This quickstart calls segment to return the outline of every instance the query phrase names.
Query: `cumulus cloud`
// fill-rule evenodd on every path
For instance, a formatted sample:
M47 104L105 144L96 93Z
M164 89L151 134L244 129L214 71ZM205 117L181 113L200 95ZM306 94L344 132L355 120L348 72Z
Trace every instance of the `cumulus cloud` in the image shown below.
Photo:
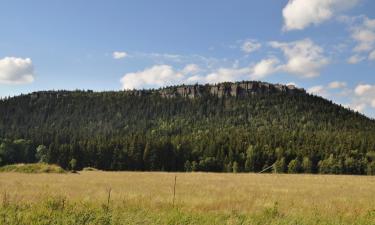
M182 73L175 71L171 66L167 65L157 65L150 68L140 71L133 73L128 73L123 76L121 80L122 85L123 89L135 89L153 86L160 86L158 87L180 83L184 77Z
M279 68L280 70L303 77L308 78L316 77L320 75L320 70L324 67L329 63L329 58L325 57L323 49L319 46L309 39L305 39L297 41L287 43L279 42L270 42L271 47L279 49L283 52L287 62Z
M123 76L121 80L123 90L124 89L134 89L155 87L159 87L178 84L205 83L216 83L230 81L235 81L239 80L248 79L251 73L252 69L251 67L235 68L220 68L203 75L199 75L198 72L201 71L197 65L193 64L189 64L181 70L175 70L172 66L168 65L156 65L150 68L147 68L144 70L132 73L128 73Z
M373 50L369 55L369 60L374 60L375 62L375 50Z
M261 44L254 40L246 40L242 45L241 47L242 51L248 54L253 52L261 48Z
M356 86L354 90L355 96L353 101L353 105L361 106L360 109L362 109L357 111L363 112L366 108L371 107L375 109L375 85L367 84L360 84Z
M195 74L199 72L200 71L200 67L196 64L189 64L187 65L186 65L182 72L185 74Z
M125 52L116 51L112 53L112 57L115 59L121 59L126 57L129 55Z
M375 43L375 19L372 20L364 16L360 24L358 24L354 25L351 29L352 33L352 37L357 43L357 44L353 50L356 52L366 52L370 51L374 49Z
M6 58L0 59L0 83L3 84L23 84L30 83L34 81L34 68L32 62L33 61L29 58L4 57Z
M361 56L357 54L355 55L354 55L348 58L347 62L350 64L357 64L362 61L365 60L365 57Z
M372 90L373 88L373 86L368 84L362 84L358 85L355 89L355 94L359 96L362 96L366 93Z
M326 98L333 99L337 101L344 101L345 104L343 104L345 107L363 113L368 109L372 108L375 109L375 85L367 84L359 84L352 88L347 87L347 82L335 81L325 85L318 85L307 89L308 93L321 96Z
M371 101L371 105L374 109L375 108L375 99Z
M331 89L337 89L344 88L348 85L347 84L346 82L335 81L330 83L329 82L328 87Z
M336 14L352 7L356 5L360 1L358 0L298 0L289 0L287 4L282 11L284 22L283 31L297 30L301 30L313 24L317 25L330 19Z
M364 60L367 58L369 60L375 60L375 19L371 19L365 16L361 16L353 17L343 16L340 20L350 25L349 29L351 34L352 41L354 39L355 45L353 49L354 55L348 59L348 63L354 64Z
M316 85L318 86L314 86L307 89L307 92L311 94L317 95L325 97L328 96L328 93L326 89L323 85Z
M366 107L366 104L362 103L357 104L353 103L355 104L349 105L349 108L353 109L355 111L360 112L362 113Z
M253 79L257 79L264 78L264 77L277 71L278 69L278 64L280 63L278 59L274 57L270 57L272 58L264 59L262 60L255 65L252 69L252 77Z
M234 81L239 80L245 76L246 76L250 75L251 69L250 67L245 67L243 68L221 68L214 72L207 75L204 80L208 83L215 83L229 81Z

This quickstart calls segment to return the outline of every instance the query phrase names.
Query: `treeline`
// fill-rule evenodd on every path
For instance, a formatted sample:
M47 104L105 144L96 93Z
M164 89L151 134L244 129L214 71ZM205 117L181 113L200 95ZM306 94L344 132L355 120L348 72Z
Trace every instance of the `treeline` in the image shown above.
M142 96L133 96L126 92L105 92L101 93L78 91L72 92L60 91L25 95L0 101L0 134L2 138L0 148L0 161L2 165L11 163L40 161L57 164L65 168L75 167L79 169L85 167L93 167L104 170L175 171L255 172L271 167L270 171L281 173L366 174L375 174L375 122L362 115L351 111L318 97L305 94L263 94L241 98L229 97L219 98L209 95L192 99L179 97L166 99L154 93Z

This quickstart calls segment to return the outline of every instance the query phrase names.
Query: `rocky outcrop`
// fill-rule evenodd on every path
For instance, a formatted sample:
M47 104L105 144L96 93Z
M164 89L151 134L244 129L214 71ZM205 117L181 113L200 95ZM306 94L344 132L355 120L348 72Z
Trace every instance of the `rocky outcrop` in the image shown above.
M304 89L291 85L272 84L264 82L244 81L243 82L227 83L229 82L212 85L185 85L160 89L158 91L162 97L170 98L179 96L184 97L192 98L199 97L205 95L211 95L216 96L220 98L225 97L243 97L258 94L266 94L281 93L290 94L307 93Z
M233 83L227 82L211 85L208 84L204 85L194 84L196 85L185 85L173 86L159 89L143 90L130 90L124 91L125 95L135 96L139 97L149 95L159 95L165 98L170 98L181 97L193 99L195 98L209 95L221 98L226 97L244 97L254 95L279 93L292 94L296 94L307 93L304 89L291 85L272 84L264 82L247 81ZM30 96L32 100L42 98L57 98L69 96L70 91L61 90L63 91L44 91L31 93ZM84 91L80 91L78 90L74 92L91 93L94 92L90 90Z

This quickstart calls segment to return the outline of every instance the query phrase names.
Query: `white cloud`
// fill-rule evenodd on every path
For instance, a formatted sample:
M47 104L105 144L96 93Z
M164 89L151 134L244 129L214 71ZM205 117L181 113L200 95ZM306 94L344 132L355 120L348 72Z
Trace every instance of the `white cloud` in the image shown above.
M129 55L125 52L122 52L116 51L112 53L113 58L116 59L121 59L126 57Z
M375 60L375 50L373 50L369 55L369 60Z
M329 62L328 58L324 56L324 52L322 48L309 39L305 39L297 41L287 43L277 42L271 42L270 44L273 48L277 48L282 50L287 61L285 65L280 66L281 70L289 73L301 76L305 78L310 78L315 77L320 75L320 70L328 64Z
M369 29L365 27L358 27L353 31L352 36L352 38L357 41L358 44L357 45L354 49L355 52L366 52L371 50L374 48L375 38L375 31Z
M200 67L196 64L190 64L186 65L184 69L181 71L185 74L195 74L199 72L200 71Z
M350 108L354 110L362 113L366 111L367 109L371 108L375 109L375 85L367 84L359 84L353 88L348 88L346 82L336 81L330 83L327 85L320 85L314 86L308 89L307 88L307 92L313 94L322 96L326 98L334 99L339 100L344 100L345 104L343 104L346 108ZM337 90L338 89L341 91L337 92Z
M325 87L322 85L316 85L318 86L314 86L307 89L307 92L311 94L322 96L327 96L328 94Z
M268 75L277 71L278 69L277 65L279 64L279 60L277 58L273 57L270 58L262 60L255 65L252 69L252 79L258 79L263 78Z
M358 108L358 111L363 112L363 110L364 110L369 107L375 108L375 85L367 84L360 84L356 86L354 90L355 95L353 98L353 103L352 105Z
M354 55L348 58L347 62L350 64L357 64L362 61L365 60L365 57L361 56L356 54L357 55Z
M241 50L242 48L242 51L248 54L257 50L261 48L261 44L254 40L246 40L242 45Z
M123 76L121 80L122 85L123 89L135 89L147 87L152 86L160 86L158 87L180 83L184 77L182 73L176 72L171 66L167 65L157 65L150 68L140 71L133 73L128 73Z
M336 81L332 82L328 84L328 88L333 89L337 89L344 88L348 85L347 84L346 82L345 82Z
M283 30L287 31L292 30L301 30L313 24L317 25L332 18L337 13L350 8L356 5L360 0L289 0L287 4L283 9L284 26Z
M349 58L348 63L354 64L364 60L368 57L368 60L375 60L375 19L371 19L367 17L362 15L362 16L353 17L343 16L341 19L342 22L348 23L350 27L351 37L355 42L355 45L352 51L356 54ZM362 55L367 55L365 56Z
M235 81L247 79L249 78L252 70L251 67L235 68L220 68L209 73L204 75L199 75L197 74L199 67L196 65L191 64L184 67L181 71L175 70L172 66L168 65L156 65L150 68L145 69L145 70L132 73L128 73L123 76L121 80L123 90L124 89L135 89L157 87L180 84L187 83L185 84L198 83L216 83L230 81Z
M359 96L362 96L367 92L371 91L373 88L374 87L368 84L362 84L358 85L355 89L355 94Z
M3 84L23 84L30 83L34 81L34 69L31 58L24 58L26 59L21 58L11 57L6 57L2 59L0 59L0 83Z
M214 72L207 75L204 79L206 82L211 83L216 83L221 82L232 81L241 80L244 76L248 77L248 74L249 76L251 72L251 68L250 67L246 67L244 68L233 68L235 69L229 68L221 68Z
M290 86L288 85L297 87L299 86L294 82L290 82L285 85Z
M351 108L355 111L359 112L363 112L366 107L366 104L362 103L358 104L353 104L349 106Z

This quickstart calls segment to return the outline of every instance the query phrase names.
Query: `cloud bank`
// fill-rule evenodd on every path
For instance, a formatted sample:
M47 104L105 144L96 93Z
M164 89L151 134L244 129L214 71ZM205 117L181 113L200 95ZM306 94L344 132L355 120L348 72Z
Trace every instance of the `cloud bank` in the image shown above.
M317 25L322 23L332 18L336 14L353 7L360 1L358 0L289 0L287 4L282 11L284 22L283 31L298 30L302 30L311 25Z
M24 58L26 59L21 58L11 57L6 57L2 59L0 59L0 84L23 84L32 83L34 80L34 69L31 58Z

